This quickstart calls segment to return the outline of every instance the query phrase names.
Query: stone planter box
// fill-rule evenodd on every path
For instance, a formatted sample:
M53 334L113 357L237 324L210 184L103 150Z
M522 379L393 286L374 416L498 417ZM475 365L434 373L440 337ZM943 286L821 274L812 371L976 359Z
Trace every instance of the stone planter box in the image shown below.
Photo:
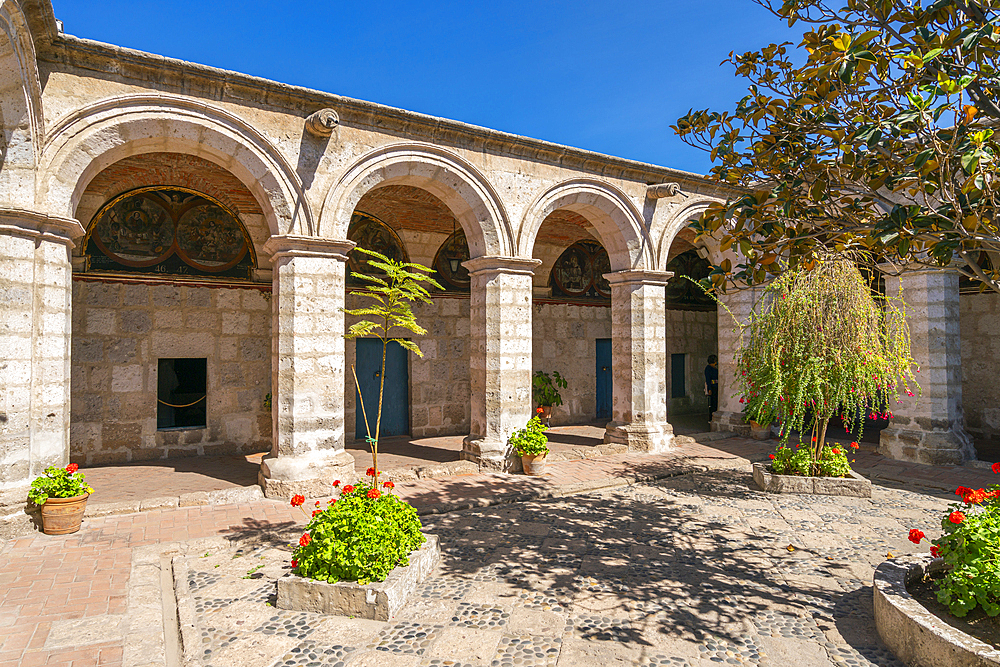
M411 553L408 566L395 568L384 581L362 585L352 582L327 583L288 574L278 580L276 607L281 609L350 616L374 620L385 621L396 615L412 592L439 564L441 556L437 535L426 535L426 541L418 550Z
M769 464L759 463L753 463L753 479L760 489L766 492L777 493L796 493L843 496L870 498L872 494L871 481L852 471L850 478L824 477L807 477L787 475L778 475L771 472Z
M905 586L922 578L926 572L933 572L941 567L942 559L932 559L929 555L901 557L886 561L878 566L874 575L874 609L876 628L884 643L896 656L910 667L1000 667L1000 651L985 643L947 624L929 611L909 594Z

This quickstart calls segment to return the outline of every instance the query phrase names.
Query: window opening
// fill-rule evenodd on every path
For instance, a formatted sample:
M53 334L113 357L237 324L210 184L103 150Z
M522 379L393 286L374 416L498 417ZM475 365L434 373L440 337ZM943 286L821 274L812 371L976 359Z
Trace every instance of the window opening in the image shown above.
M682 353L678 354L671 354L671 398L681 398L686 396L685 381L685 361L686 354Z
M158 391L157 430L189 428L205 428L207 424L207 395L206 391L207 373L207 358L160 358L158 362Z

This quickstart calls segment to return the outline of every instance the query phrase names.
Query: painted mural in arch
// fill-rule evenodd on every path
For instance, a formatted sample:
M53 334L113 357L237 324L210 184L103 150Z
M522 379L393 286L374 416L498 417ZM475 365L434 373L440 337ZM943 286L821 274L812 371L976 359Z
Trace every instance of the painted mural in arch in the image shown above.
M686 278L697 281L709 276L711 268L709 261L700 257L696 250L688 250L674 257L666 266L666 270L675 273L674 277L669 280L666 287L665 302L667 308L701 310L713 310L717 308L715 301L709 296L697 285Z
M101 207L91 223L85 242L86 271L97 273L133 273L169 276L190 276L250 279L255 260L249 236L235 214L222 203L202 193L174 186L152 186L129 191L114 198Z
M397 262L409 262L409 258L402 240L391 227L377 217L367 213L356 211L352 217L348 231L348 240L355 242L358 246L381 254ZM377 274L382 272L370 267L368 260L363 253L350 252L347 264L347 283L353 285L368 284L354 276L359 273Z
M471 258L464 230L458 228L442 243L435 256L432 267L435 271L434 277L448 292L469 292L471 283L469 271L461 264Z
M552 289L553 297L584 301L609 302L611 294L610 285L603 275L611 271L610 260L607 252L599 242L584 240L570 245L554 263L550 276L549 284Z

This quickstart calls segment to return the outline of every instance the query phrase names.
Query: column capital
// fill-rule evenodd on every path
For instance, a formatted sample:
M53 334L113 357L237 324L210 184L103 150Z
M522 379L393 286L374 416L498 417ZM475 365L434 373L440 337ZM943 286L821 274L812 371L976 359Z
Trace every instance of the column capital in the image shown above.
M271 236L263 246L263 251L271 256L273 262L285 256L296 257L306 257L335 259L346 262L349 251L357 245L351 241L289 234Z
M887 262L879 263L877 267L885 277L890 277L904 279L908 276L924 275L929 274L945 274L956 273L960 266L964 265L963 261L954 259L948 265L931 267L923 264L914 263L910 263L903 265L892 264Z
M532 275L535 268L541 264L541 260L533 259L526 259L515 257L493 256L481 256L466 261L461 264L469 270L470 275L477 275L485 273L498 273L528 275Z
M674 277L674 272L666 271L640 270L626 270L622 271L603 274L603 277L612 285L620 284L627 285L638 284L656 286L665 286L670 279Z
M44 240L66 244L71 249L76 246L75 240L84 236L86 231L82 224L76 219L50 215L24 209L0 208L0 233Z

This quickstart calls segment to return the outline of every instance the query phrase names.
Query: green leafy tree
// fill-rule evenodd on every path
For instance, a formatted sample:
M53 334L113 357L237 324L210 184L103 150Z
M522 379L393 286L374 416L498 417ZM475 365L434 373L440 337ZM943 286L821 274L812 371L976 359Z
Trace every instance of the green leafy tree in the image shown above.
M811 474L818 475L824 458L828 421L838 415L850 426L871 414L888 415L899 398L899 386L911 396L917 388L908 327L902 302L875 295L850 257L824 253L782 274L766 288L761 313L752 315L742 334L737 359L737 376L747 416L761 424L780 423L782 445L786 444L792 431L811 432ZM791 453L779 451L779 459Z
M718 237L724 249L739 249L745 261L737 266L724 259L708 278L717 288L732 282L765 283L779 270L781 257L793 266L817 247L868 250L877 261L897 263L898 267L953 264L966 276L981 282L982 288L1000 291L1000 272L987 260L990 252L1000 251L1000 219L997 215L998 138L993 131L1000 124L998 54L1000 47L1000 0L846 0L840 9L827 0L754 0L790 25L808 26L799 44L783 43L728 57L739 75L749 82L748 93L731 112L691 110L672 127L684 142L711 152L712 178L735 187L730 200L711 207L694 226L698 234Z
M367 439L372 451L374 476L377 483L379 471L377 459L385 379L386 352L389 342L395 342L420 357L424 355L415 342L395 335L399 329L422 336L428 332L417 323L411 307L412 302L431 303L430 293L423 284L443 289L430 275L434 269L418 264L397 262L379 253L358 246L352 250L370 256L365 265L381 273L366 274L358 273L353 275L369 284L353 290L349 294L372 301L369 305L354 309L343 309L347 315L364 318L371 317L375 320L363 319L350 326L345 335L346 339L375 336L383 343L375 435L371 432L356 373L352 367L362 410L368 430Z

